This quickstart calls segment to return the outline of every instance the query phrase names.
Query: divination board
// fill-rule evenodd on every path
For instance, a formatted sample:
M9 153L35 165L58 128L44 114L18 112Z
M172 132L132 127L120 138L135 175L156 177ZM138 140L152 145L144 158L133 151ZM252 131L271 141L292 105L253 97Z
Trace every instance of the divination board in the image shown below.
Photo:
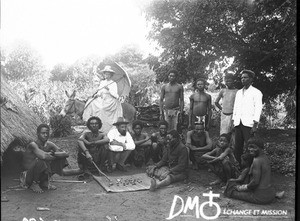
M150 182L151 178L146 175L145 173L138 173L140 174L126 175L117 175L109 176L113 184L114 185L109 185L109 183L108 179L103 176L93 176L96 181L108 192L124 192L131 191L148 190L150 187Z

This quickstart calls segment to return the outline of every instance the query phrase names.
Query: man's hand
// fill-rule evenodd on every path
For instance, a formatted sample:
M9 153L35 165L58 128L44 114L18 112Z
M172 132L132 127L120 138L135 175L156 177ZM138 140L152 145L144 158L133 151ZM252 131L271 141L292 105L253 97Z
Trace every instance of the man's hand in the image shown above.
M87 145L92 145L94 143L86 140L83 140L83 142Z
M160 115L160 119L161 121L165 120L164 115L162 112Z
M159 178L160 181L165 179L170 173L170 171L167 171L163 173Z
M214 163L220 160L219 158L215 158L215 159L209 161L206 163Z
M54 152L53 155L54 156L57 158L65 158L69 157L69 154L67 152L63 151L57 151L59 152Z
M198 150L196 146L190 145L190 149L194 151L197 151Z
M234 133L235 132L235 128L232 124L231 131L231 133Z
M209 131L210 127L210 122L209 120L206 126L205 125L205 130L208 131Z
M49 159L47 160L52 160L56 159L56 158L53 153L54 152L45 152L46 157L45 155L46 160Z
M156 166L155 165L151 165L147 167L146 172L147 173L149 177L153 177L154 176L154 172L156 168Z
M248 184L243 184L245 185L237 185L236 187L237 191L242 192L247 191L248 190L247 185Z
M256 122L255 121L251 129L250 134L253 135L257 132L257 127L258 123Z
M125 143L122 143L123 150L127 150L125 149L127 148Z
M85 151L85 155L88 160L88 161L92 163L93 159L91 155L88 151Z

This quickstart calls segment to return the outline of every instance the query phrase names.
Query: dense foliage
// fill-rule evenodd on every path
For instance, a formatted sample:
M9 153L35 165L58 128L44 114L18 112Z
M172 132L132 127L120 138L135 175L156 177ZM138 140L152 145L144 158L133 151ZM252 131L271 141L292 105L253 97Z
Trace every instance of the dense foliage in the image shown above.
M70 116L67 116L63 117L60 115L55 115L50 117L50 126L52 131L51 135L54 137L65 137L71 134L72 132L71 124L71 120Z
M291 145L291 143L267 143L265 146L265 151L270 159L271 163L272 170L283 174L287 176L295 176L296 172L296 144L294 141Z
M182 73L180 81L184 82L196 79L201 76L208 78L212 71L215 61L221 61L229 57L234 57L234 63L226 69L238 72L245 68L253 70L256 74L255 86L259 88L264 94L264 100L275 99L279 95L293 91L296 85L296 0L281 0L275 1L271 0L259 1L219 0L199 0L197 1L152 1L146 8L146 14L151 27L150 38L157 41L164 51L159 58L159 64L152 65L160 82L165 79L166 70L171 66L175 67Z

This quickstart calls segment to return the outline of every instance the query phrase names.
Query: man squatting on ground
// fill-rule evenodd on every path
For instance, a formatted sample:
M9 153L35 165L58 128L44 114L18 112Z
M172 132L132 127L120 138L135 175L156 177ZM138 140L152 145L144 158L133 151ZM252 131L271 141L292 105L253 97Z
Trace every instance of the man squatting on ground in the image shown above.
M265 154L263 148L264 150L264 144L260 139L256 138L250 138L247 143L250 154L254 157L253 162L250 168L249 174L250 178L250 182L246 184L238 185L234 182L228 182L225 190L224 195L231 198L237 199L248 202L258 204L266 204L270 203L274 200L275 196L275 192L274 188L271 184L271 169L270 162L268 158Z
M212 114L211 107L211 95L208 94L204 91L206 82L204 79L198 79L196 83L196 92L191 95L190 98L189 122L189 129L193 129L196 121L198 122L200 121L196 119L198 118L201 121L205 122L205 130L208 131L210 127L210 123Z
M112 164L112 169L114 170L115 168L121 171L126 172L127 170L125 167L125 162L129 155L130 155L131 151L135 149L135 144L130 134L127 130L127 124L130 123L126 121L123 117L119 117L115 123L112 125L116 126L116 128L112 128L108 133L107 135L109 139L110 143L111 157L110 157Z
M91 162L94 161L98 165L99 165L101 170L111 172L111 170L108 164L108 148L109 140L107 136L99 130L100 130L102 126L102 122L100 118L94 116L89 118L86 124L89 130L84 131L78 140L79 151L78 152L78 157L77 159L79 167L83 172L88 173L93 172L91 173L98 172L94 166Z
M190 150L189 155L191 161L193 165L193 169L197 170L199 168L199 164L203 164L206 162L201 157L206 153L212 150L212 141L210 138L209 134L206 130L205 132L204 123L202 122L198 123L196 123L193 130L187 132L186 145L189 149Z
M176 182L181 181L186 179L188 174L188 150L185 146L181 141L179 133L175 130L171 130L167 136L167 148L164 154L162 159L157 163L148 167L146 172L151 178L152 176L151 182L150 191L154 191L156 189L170 184Z
M226 184L227 180L232 179L230 178L235 178L239 175L239 171L237 167L238 163L235 158L233 152L232 148L229 146L230 140L230 136L227 134L221 134L220 137L216 146L213 150L203 155L202 158L203 159L207 162L211 170L217 175L218 179L210 184L210 185L214 185L219 184L223 182L223 184Z
M258 123L260 119L260 117L262 110L262 98L263 96L260 90L252 86L253 81L255 73L249 70L243 70L241 73L241 81L243 85L243 88L237 91L234 104L233 115L233 121L235 133L235 148L234 153L236 158L239 163L241 163L241 156L243 153L244 145L248 140L257 130Z
M63 168L68 165L66 158L68 157L68 153L59 149L54 143L48 141L50 129L48 125L44 124L40 124L37 128L37 140L32 142L27 146L23 156L23 160L22 164L26 171L22 172L20 177L21 185L29 188L35 192L42 193L46 189L52 190L57 188L54 185L50 184L50 178L53 174L64 175Z
M132 136L133 139L135 144L135 148L131 153L128 159L129 163L133 163L136 167L140 167L144 164L146 165L150 159L150 154L151 144L150 137L146 134L148 133L142 133L144 126L143 122L139 120L135 120L132 124L133 131Z
M155 163L159 162L162 159L164 150L166 149L167 142L167 138L168 124L166 121L160 121L158 125L159 129L159 131L151 135L151 142L150 157L153 161Z
M184 90L182 85L176 82L176 78L178 74L177 70L170 70L168 73L168 77L169 83L163 85L161 89L160 102L160 112L161 120L165 120L168 122L170 131L171 130L173 129L177 130L178 118L179 113L182 119L183 110L184 106Z

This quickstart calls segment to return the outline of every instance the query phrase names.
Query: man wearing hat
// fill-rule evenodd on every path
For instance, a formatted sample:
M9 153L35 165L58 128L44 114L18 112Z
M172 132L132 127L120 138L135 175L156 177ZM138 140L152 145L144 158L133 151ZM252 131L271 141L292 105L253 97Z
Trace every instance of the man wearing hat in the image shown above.
M233 123L235 131L235 146L234 153L237 160L241 165L241 155L243 154L244 142L246 143L251 136L256 132L258 123L260 119L260 117L262 110L262 95L261 91L254 87L252 85L255 75L254 71L248 70L243 70L241 73L241 81L243 85L243 88L237 91L234 104L233 115Z
M131 151L135 149L135 144L130 134L127 130L127 124L130 123L126 121L123 117L119 117L115 123L112 125L116 126L116 128L112 128L108 133L107 135L109 139L110 143L110 145L109 149L110 149L112 153L111 158L113 168L114 170L114 164L118 170L122 171L126 171L124 163L128 157L130 155Z
M106 133L112 128L113 124L118 118L123 116L123 111L121 103L119 100L118 88L117 84L112 78L115 73L111 66L107 65L104 69L98 72L98 78L102 78L97 92L91 100L88 100L85 107L83 115L83 120L86 121L92 116L96 116L100 118L103 122L102 131Z

